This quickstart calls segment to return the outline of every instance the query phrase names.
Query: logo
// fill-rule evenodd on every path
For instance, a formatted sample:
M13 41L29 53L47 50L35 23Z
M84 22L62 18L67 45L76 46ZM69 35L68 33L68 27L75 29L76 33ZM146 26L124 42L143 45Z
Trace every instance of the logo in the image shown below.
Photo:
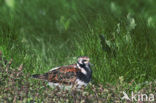
M124 96L120 99L124 100L135 101L146 101L151 102L155 101L155 95L151 93L152 94L143 94L139 92L138 93L134 93L132 90L131 95L132 96L128 96L128 94L124 91L123 90L123 94Z

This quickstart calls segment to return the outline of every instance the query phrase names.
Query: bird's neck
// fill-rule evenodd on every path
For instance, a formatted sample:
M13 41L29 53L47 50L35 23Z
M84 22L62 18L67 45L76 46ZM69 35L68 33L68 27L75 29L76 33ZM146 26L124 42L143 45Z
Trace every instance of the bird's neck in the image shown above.
M77 73L78 79L79 79L87 83L91 80L92 70L91 72L90 65L84 65L77 63L77 67L82 71Z
M81 71L84 75L86 75L90 76L92 71L91 72L90 65L88 64L83 64L77 63L77 66Z

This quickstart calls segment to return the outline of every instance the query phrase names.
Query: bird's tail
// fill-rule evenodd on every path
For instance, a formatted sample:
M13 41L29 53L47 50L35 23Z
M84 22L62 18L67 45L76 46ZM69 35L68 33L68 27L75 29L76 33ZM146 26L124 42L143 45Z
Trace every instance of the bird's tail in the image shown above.
M39 74L35 74L31 76L34 78L41 79L46 79L46 75Z
M41 75L39 74L35 74L31 76L34 78L37 78Z

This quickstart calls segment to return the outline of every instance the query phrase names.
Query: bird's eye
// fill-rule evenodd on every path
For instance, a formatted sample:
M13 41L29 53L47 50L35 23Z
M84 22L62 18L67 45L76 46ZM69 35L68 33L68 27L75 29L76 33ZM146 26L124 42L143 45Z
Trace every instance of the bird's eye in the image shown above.
M83 60L83 63L87 61L88 60Z

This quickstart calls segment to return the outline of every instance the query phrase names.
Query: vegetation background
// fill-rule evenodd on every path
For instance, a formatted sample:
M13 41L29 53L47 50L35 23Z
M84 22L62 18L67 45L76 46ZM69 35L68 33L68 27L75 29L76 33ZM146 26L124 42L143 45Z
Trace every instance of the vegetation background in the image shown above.
M87 56L91 58L91 62L95 65L92 67L93 75L92 83L105 85L109 83L116 85L120 77L124 78L124 81L128 83L133 80L136 85L148 81L154 81L156 77L156 9L156 0L127 0L129 1L121 0L81 0L83 1L75 0L7 0L0 0L0 49L6 59L14 58L13 59L12 67L15 68L21 64L23 64L25 74L43 73L56 66L65 65L76 62L78 56Z

